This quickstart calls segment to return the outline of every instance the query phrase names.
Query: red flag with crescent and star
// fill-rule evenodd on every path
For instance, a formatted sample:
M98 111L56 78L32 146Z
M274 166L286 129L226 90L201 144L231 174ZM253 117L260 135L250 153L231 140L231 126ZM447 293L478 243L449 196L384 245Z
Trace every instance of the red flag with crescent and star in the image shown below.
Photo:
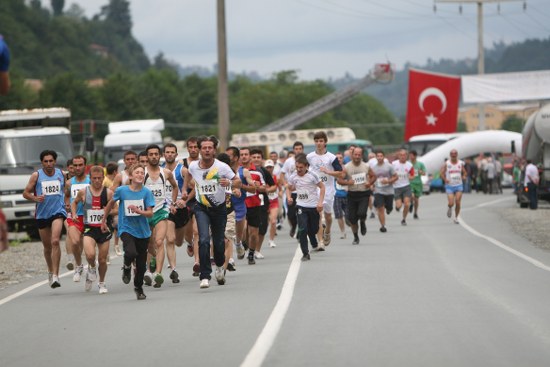
M407 111L405 129L405 141L408 141L412 136L436 133L449 133L456 132L460 92L460 77L426 72L409 68L409 85Z

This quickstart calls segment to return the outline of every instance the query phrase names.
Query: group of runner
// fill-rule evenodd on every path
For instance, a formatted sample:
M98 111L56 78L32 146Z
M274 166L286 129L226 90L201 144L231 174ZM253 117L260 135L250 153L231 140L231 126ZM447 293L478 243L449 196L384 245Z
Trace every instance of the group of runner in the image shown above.
M73 281L78 282L85 276L85 290L89 292L97 279L100 295L108 292L105 282L109 253L109 240L120 236L124 251L116 250L117 255L123 254L122 281L128 285L132 279L137 300L145 300L144 285L160 288L164 282L163 270L165 256L168 260L169 278L174 283L181 282L176 267L176 246L186 245L187 254L194 258L193 275L200 279L200 288L209 288L214 265L214 276L219 285L226 284L226 271L236 271L233 248L239 260L246 257L249 265L264 257L260 251L269 227L269 246L275 247L276 226L281 210L283 194L286 201L285 210L290 226L290 236L299 240L303 261L311 260L310 251L325 251L331 242L331 231L334 213L343 233L342 222L351 226L354 246L360 243L359 232L364 236L367 232L366 220L368 208L374 205L383 234L387 231L385 218L393 209L394 201L397 212L403 209L401 225L406 225L409 211L417 219L422 186L420 178L426 171L424 165L416 160L416 152L399 151L397 160L390 163L382 151L373 152L366 161L361 147L352 147L346 156L333 154L325 149L329 138L323 131L313 135L316 150L306 155L301 142L295 142L292 151L283 163L264 159L261 149L230 147L218 155L218 140L213 135L187 138L188 157L177 161L177 148L174 144L150 145L141 153L129 151L124 154L125 169L117 173L99 166L92 166L86 175L86 157L76 155L72 160L72 177L66 177L56 165L57 153L52 150L43 151L40 156L42 168L32 174L23 194L26 199L36 202L36 217L52 288L60 287L59 272L61 255L60 240L64 222L67 227L68 268L74 269ZM449 218L455 206L455 220L458 224L462 184L465 174L464 163L457 158L457 152L452 150L450 158L442 168L441 176L447 184ZM274 173L276 165L280 170L279 175ZM83 265L82 252L88 265ZM161 167L161 155L166 162Z

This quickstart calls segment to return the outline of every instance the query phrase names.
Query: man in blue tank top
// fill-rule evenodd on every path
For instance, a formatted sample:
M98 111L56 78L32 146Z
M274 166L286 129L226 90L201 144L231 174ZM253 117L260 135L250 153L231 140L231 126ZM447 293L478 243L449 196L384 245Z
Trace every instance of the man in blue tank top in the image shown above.
M24 190L23 197L28 200L36 203L36 209L35 216L40 237L44 247L44 255L48 268L50 288L55 288L60 287L59 276L59 268L61 255L60 240L63 223L67 215L64 203L64 194L65 178L62 171L55 167L57 157L57 153L52 150L43 150L40 155L40 159L42 164L42 168L32 174L27 185Z

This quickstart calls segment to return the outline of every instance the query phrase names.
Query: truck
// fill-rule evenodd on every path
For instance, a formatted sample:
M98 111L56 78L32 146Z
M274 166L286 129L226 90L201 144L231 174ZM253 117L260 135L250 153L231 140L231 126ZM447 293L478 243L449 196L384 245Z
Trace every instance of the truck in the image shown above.
M550 104L546 104L528 118L522 130L522 158L525 160L531 160L533 164L538 167L540 179L538 187L538 199L550 201ZM517 190L518 194L517 201L521 207L525 208L529 205L529 200L526 186L523 185L524 172L522 172L520 187L521 189Z
M150 144L158 144L161 148L163 142L161 132L165 129L164 119L150 119L146 120L134 120L111 122L107 125L109 133L104 137L103 152L104 162L114 161L117 162L122 159L125 151L132 150L139 154L142 151Z
M0 111L0 206L5 213L9 231L26 231L32 239L38 238L38 231L35 224L35 204L23 198L22 194L32 173L41 167L40 154L43 150L55 150L58 155L56 163L58 168L64 168L68 159L73 157L73 144L70 131L71 119L71 112L65 108L47 108L43 109L32 109Z

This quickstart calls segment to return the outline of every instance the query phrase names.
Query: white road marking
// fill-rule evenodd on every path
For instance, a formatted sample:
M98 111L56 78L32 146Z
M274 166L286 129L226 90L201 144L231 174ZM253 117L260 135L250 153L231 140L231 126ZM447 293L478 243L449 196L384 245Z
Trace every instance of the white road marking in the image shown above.
M459 221L462 226L471 233L476 236L481 238L510 253L524 260L541 269L546 271L550 271L550 267L539 261L521 252L514 249L491 237L483 234L474 229L466 223L462 217L459 217ZM504 198L496 200L477 205L473 208L478 208L494 204L500 202L505 201L510 199L508 198Z
M0 306L1 306L27 293L43 285L48 284L48 280L44 280L26 288L0 300ZM75 273L73 271L69 271L59 276L59 278L62 278Z
M298 276L301 263L301 258L302 254L299 246L293 258L278 300L271 314L258 338L241 365L241 367L256 367L261 366L271 348L280 329L283 321L287 312L293 296L296 281Z

